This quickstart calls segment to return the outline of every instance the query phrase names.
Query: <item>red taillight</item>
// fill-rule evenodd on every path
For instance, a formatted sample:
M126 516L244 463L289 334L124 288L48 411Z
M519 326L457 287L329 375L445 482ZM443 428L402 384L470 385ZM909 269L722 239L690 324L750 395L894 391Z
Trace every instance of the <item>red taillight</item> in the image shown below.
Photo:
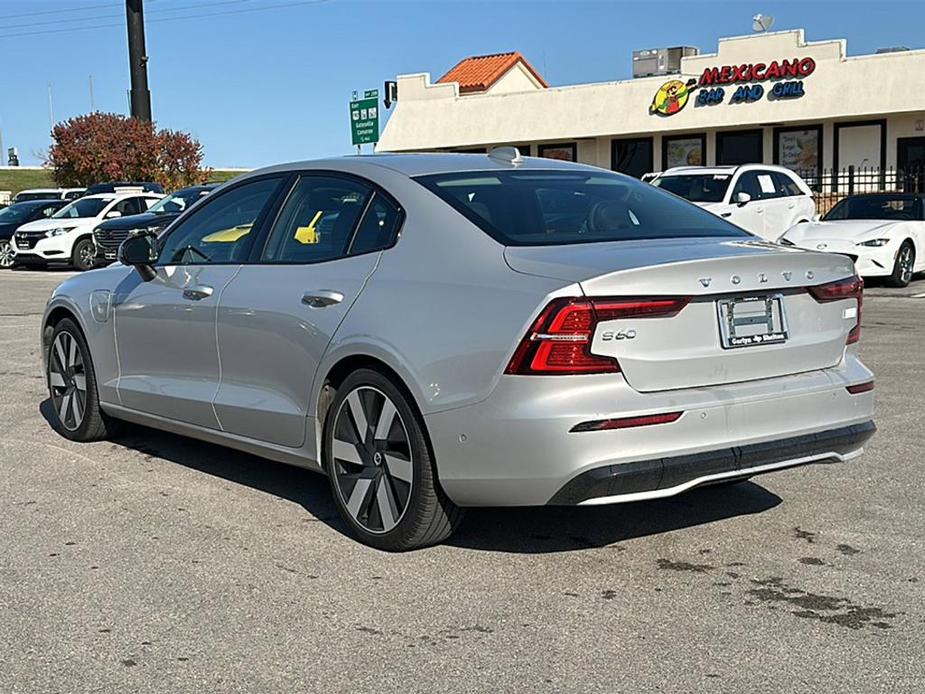
M870 381L845 387L849 393L853 395L859 394L871 391L874 389L874 381Z
M629 298L625 299L613 298L590 299L578 298L562 298L551 301L541 313L515 351L504 373L522 375L537 374L554 375L608 373L619 372L619 363L613 358L591 354L590 345L598 322L625 318L666 317L676 314L690 301L690 297L676 298L667 297L646 299Z
M855 326L849 333L846 344L852 344L859 341L861 332L861 319L864 282L860 277L854 276L850 278L822 285L808 287L807 290L818 302L823 303L853 298L857 298L857 322Z
M671 423L677 421L684 412L672 412L652 415L589 421L580 423L571 428L570 432L603 431Z

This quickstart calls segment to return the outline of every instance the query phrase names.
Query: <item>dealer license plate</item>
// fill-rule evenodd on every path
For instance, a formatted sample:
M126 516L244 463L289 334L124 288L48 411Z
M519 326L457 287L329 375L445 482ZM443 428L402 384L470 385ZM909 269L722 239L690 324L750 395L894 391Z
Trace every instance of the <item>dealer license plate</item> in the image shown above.
M787 327L782 295L772 295L730 298L717 301L721 342L723 349L730 349L769 344L782 343L788 339Z

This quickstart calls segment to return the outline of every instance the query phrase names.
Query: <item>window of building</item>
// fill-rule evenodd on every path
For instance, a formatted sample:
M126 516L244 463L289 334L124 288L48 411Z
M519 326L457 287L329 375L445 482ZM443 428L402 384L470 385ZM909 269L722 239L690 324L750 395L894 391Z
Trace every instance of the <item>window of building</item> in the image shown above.
M688 135L667 137L662 137L662 170L680 166L700 166L706 163L705 152L706 154L705 134Z
M640 138L614 139L611 146L611 169L638 178L653 171L653 141L652 137Z
M755 130L716 132L716 165L734 165L754 163L763 163L764 159L763 140L763 133L761 129Z
M819 190L822 171L822 158L823 146L822 125L778 128L774 132L774 163L792 170L799 176L814 190Z
M577 162L577 143L544 144L538 145L538 157Z

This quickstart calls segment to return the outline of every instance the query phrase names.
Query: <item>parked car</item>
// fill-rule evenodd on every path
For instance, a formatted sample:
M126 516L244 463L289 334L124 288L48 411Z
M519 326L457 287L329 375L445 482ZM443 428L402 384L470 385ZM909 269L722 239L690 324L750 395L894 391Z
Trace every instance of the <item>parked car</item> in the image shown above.
M845 254L854 261L858 274L864 277L883 277L890 286L907 287L915 273L925 271L925 195L910 193L875 193L851 196L841 200L819 221L800 223L788 230L780 239L779 243L820 251Z
M14 236L14 265L40 267L53 263L69 265L81 271L89 269L94 266L95 252L92 230L102 220L141 213L160 199L159 195L147 193L123 194L101 194L84 196L63 207L49 218L25 224L18 229Z
M13 202L24 202L36 200L41 200L58 199L68 201L76 199L82 196L85 192L84 188L37 188L20 191L14 198Z
M152 182L140 182L118 181L93 184L86 189L85 195L95 195L103 193L107 193L144 192L164 194L164 189L161 184Z
M857 457L872 433L873 375L857 358L862 283L848 258L770 245L680 198L621 174L557 160L525 158L506 148L488 155L379 155L276 166L245 175L212 194L158 237L147 234L129 237L120 248L120 263L67 280L55 290L44 313L42 346L55 428L75 442L105 438L120 419L181 433L327 473L337 510L362 541L392 551L440 542L459 524L463 506L605 504L669 497L696 486L726 482L809 463L847 461Z
M210 193L217 185L204 185L182 189L163 198L143 213L104 221L92 231L96 252L97 264L103 264L115 260L118 249L122 242L130 235L141 232L159 234L193 204Z
M774 241L785 231L797 223L811 220L815 213L815 203L810 189L798 175L783 167L759 164L710 167L678 167L667 170L652 181L654 185L680 196L756 235Z
M15 231L24 224L49 217L68 203L64 200L39 200L14 203L10 206L0 210L0 269L7 269L13 266L13 257L12 238Z

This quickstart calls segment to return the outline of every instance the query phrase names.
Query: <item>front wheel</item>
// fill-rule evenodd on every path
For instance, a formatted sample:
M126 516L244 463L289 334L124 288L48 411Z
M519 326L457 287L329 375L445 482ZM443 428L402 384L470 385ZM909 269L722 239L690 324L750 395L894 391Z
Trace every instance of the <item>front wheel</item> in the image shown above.
M14 266L14 253L11 242L10 240L0 239L0 269L8 269Z
M892 273L887 280L887 284L892 287L903 288L909 285L914 273L915 261L915 249L910 241L905 241L900 248L896 256Z
M335 503L342 517L361 541L376 548L389 551L403 551L435 544L447 538L459 524L463 513L446 496L440 488L421 419L403 392L386 375L370 369L361 369L348 376L339 388L326 417L324 433L324 460Z
M83 272L94 268L96 252L94 242L88 238L84 238L75 243L72 254L72 264L75 269Z
M70 440L84 442L100 440L108 437L113 432L114 422L100 410L96 378L88 346L78 326L71 319L63 319L54 328L46 362L46 374L49 393L54 415L52 422L57 431Z

